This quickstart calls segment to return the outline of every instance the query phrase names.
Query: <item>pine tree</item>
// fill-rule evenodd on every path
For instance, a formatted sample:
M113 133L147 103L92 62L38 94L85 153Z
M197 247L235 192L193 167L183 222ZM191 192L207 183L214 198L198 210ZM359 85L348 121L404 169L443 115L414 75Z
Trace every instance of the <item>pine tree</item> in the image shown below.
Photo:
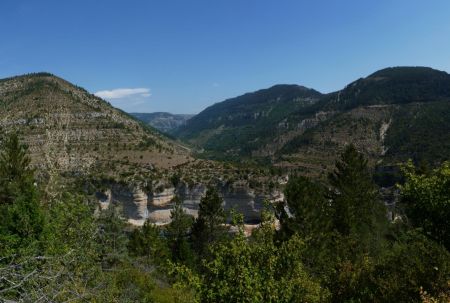
M142 256L146 257L149 261L157 263L161 263L165 261L168 255L168 250L167 243L166 239L162 236L162 232L161 228L147 220L141 228L134 229L130 236L130 239L128 244L128 248L131 253L136 256Z
M167 228L167 236L173 260L188 263L192 260L192 254L188 238L193 222L193 217L187 214L184 210L182 205L182 201L176 196L174 200L175 204L171 212L171 222Z
M332 219L334 228L343 236L347 236L353 233L362 234L373 233L376 226L376 222L385 218L385 210L379 198L377 189L367 165L367 161L364 156L356 150L355 146L351 144L347 146L340 159L336 164L336 168L334 172L329 175L329 181L332 188L330 192L330 196L332 212Z
M223 225L226 220L226 215L223 206L222 207L223 201L216 189L211 187L207 189L206 195L202 198L200 202L198 216L194 224L192 232L192 236L195 249L199 255L204 255L207 246L223 237L225 229Z
M0 214L2 219L0 221L0 253L17 253L17 250L29 249L35 249L44 227L45 221L45 217L40 204L38 192L34 184L33 175L33 171L30 167L30 160L28 156L26 147L20 143L18 136L16 134L12 134L4 140L2 152L0 154Z
M97 240L99 244L100 254L104 268L111 268L120 264L127 259L127 245L128 239L125 233L125 222L119 215L115 207L111 205L108 209L102 211L98 219L99 233L98 231Z
M295 233L299 233L306 237L310 236L317 237L318 233L322 232L329 226L329 207L327 199L326 201L325 189L322 185L315 183L306 177L302 176L294 176L290 178L285 190L286 204L279 204L277 207L277 215L280 221L282 238L289 237Z
M20 193L25 191L25 187L28 191L33 185L34 170L30 168L30 159L27 153L27 149L25 145L20 143L19 137L14 133L4 139L2 147L2 151L0 154L0 203L11 204Z

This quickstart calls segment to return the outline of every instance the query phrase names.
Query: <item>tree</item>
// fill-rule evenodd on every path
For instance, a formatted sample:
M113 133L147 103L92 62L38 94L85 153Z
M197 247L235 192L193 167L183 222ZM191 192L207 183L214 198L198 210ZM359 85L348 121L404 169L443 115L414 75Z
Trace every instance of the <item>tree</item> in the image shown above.
M128 247L129 251L135 256L142 256L146 257L148 261L159 263L164 263L169 254L168 249L168 244L165 238L163 237L161 228L147 220L141 228L134 229L130 236Z
M365 158L362 154L357 151L354 145L348 145L337 162L334 172L330 173L328 179L331 186L328 194L331 223L331 229L328 234L324 247L317 252L318 258L314 267L319 269L323 282L331 292L333 302L344 302L351 301L365 291L366 283L365 278L372 268L374 260L383 252L388 224L385 207L379 198L377 188L374 183Z
M195 249L200 256L205 253L207 246L223 237L225 229L223 225L226 221L226 215L222 205L223 201L215 188L210 187L200 202L198 216L193 226L192 232L192 236Z
M99 246L99 252L103 267L107 269L120 265L123 261L127 259L127 245L128 239L125 233L125 224L124 219L119 216L118 212L114 206L110 205L108 209L101 211L98 220L98 230L97 239Z
M198 302L315 302L322 302L327 300L328 292L306 272L301 260L304 249L304 243L296 234L279 246L273 242L274 229L273 222L265 222L255 238L246 239L242 226L238 226L238 233L233 239L223 242L217 242L211 245L210 250L211 257L202 263L201 274L197 274L185 267L177 266L174 271L178 276L180 283L184 283L196 291Z
M12 134L4 140L0 157L0 213L1 217L0 226L0 254L15 254L24 249L37 249L37 245L45 224L45 217L40 203L38 190L34 184L33 171L30 167L30 160L28 156L26 147L20 143L18 136L16 134Z
M372 298L376 298L377 302L418 302L420 299L420 291L425 292L432 296L450 295L450 253L442 246L415 230L410 230L400 234L397 239L384 253L375 264L373 269L368 278L369 284L371 287ZM376 300L365 297L362 302L374 301ZM364 294L360 289L358 295L363 298ZM449 302L444 300L434 302Z
M191 262L193 257L188 239L189 235L193 222L193 217L187 214L184 210L182 205L182 201L177 197L173 198L175 203L173 208L171 211L171 223L167 227L167 237L172 256L172 261L178 261L187 263Z
M0 203L11 204L20 193L24 191L24 187L29 187L33 185L34 172L30 165L30 159L27 153L27 149L25 145L21 144L17 134L13 133L4 139L2 147L2 151L0 154Z
M332 223L335 230L344 236L355 235L359 235L361 240L377 234L380 222L387 223L386 212L385 208L379 198L377 189L367 165L367 160L364 156L356 150L355 146L351 144L347 146L341 155L340 160L336 162L336 168L333 172L329 174L329 182L331 186L330 194Z
M432 239L443 245L450 251L450 162L444 163L441 167L434 170L428 174L417 172L411 160L402 168L406 181L403 185L399 186L401 193L401 203L405 208L406 215L414 227L422 228L425 234Z
M282 203L277 206L277 215L280 221L281 227L281 233L283 233L285 238L297 233L301 234L304 237L312 237L317 238L320 233L328 230L329 226L329 205L326 199L326 192L324 187L317 183L312 182L309 178L301 176L291 176L285 190L286 204Z

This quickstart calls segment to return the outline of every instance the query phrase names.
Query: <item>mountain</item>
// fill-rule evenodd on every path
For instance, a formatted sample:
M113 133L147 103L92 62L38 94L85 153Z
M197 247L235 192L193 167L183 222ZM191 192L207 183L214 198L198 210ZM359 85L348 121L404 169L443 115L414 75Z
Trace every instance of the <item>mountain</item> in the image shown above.
M129 114L149 125L155 128L164 133L170 133L174 130L181 126L185 125L187 120L193 117L195 115L185 114L173 114L165 112L156 112L152 113L131 113Z
M329 95L322 100L325 109L350 109L359 106L377 105L398 104L404 104L416 102L425 102L432 101L447 100L450 95L449 76L446 72L436 70L426 67L394 67L380 70L372 74L365 78L362 78L348 85L342 90Z
M147 127L127 114L113 107L105 101L91 94L85 90L51 74L45 73L37 73L0 80L0 125L2 134L14 131L18 132L20 136L29 147L33 165L46 174L74 175L103 174L112 176L131 175L143 168L168 168L187 161L189 154L186 149Z
M212 156L220 158L241 156L240 155L250 156L252 152L278 136L280 130L284 129L283 120L289 114L310 106L319 100L323 95L317 91L299 85L276 85L269 88L250 93L214 104L187 121L185 125L175 130L173 134L179 138L195 146L203 148Z
M324 95L317 92L296 86L277 86L222 102L209 107L192 119L183 127L178 130L177 134L181 139L205 149L204 155L225 158L233 156L235 160L264 159L278 166L289 167L314 175L325 174L333 165L337 155L346 144L353 142L368 155L372 165L381 165L388 166L411 158L418 162L424 160L434 164L450 158L450 75L445 72L423 67L395 67L380 70L364 78L359 79L339 91ZM279 113L273 116L272 111Z
M332 165L335 152L349 142L353 142L366 152L374 162L382 160L385 164L406 160L410 158L416 161L440 162L450 158L450 75L444 72L422 67L397 67L383 69L350 84L340 91L326 95L307 112L297 112L287 119L304 124L308 120L312 127L294 129L290 138L277 153L280 158L299 163L319 163L323 166ZM321 116L326 116L320 121L316 118Z

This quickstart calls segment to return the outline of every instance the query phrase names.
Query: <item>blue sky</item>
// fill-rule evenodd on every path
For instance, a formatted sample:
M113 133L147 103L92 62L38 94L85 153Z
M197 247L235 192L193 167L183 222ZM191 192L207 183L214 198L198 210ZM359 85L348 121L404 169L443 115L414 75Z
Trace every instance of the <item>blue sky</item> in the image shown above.
M353 0L306 1L296 0L162 0L155 1L76 0L0 0L0 78L37 71L51 72L104 97L114 105L128 111L146 112L165 111L176 113L196 113L208 106L224 99L280 83L292 83L304 85L325 92L337 90L352 81L388 66L411 65L428 66L450 72L450 0L379 0L375 1Z

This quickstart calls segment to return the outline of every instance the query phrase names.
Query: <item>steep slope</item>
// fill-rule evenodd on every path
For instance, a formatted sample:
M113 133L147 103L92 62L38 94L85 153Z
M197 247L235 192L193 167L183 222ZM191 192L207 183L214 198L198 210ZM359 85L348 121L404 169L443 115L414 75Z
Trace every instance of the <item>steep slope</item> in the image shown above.
M205 149L204 155L222 158L233 156L236 160L263 159L279 166L289 167L314 175L326 174L333 165L337 155L345 145L351 142L355 144L368 155L372 165L388 166L411 158L418 162L424 160L434 164L450 159L450 75L445 72L425 67L394 67L380 70L364 78L359 79L339 91L325 95L297 86L278 86L225 101L211 106L192 119L178 131L179 137Z
M38 73L0 80L0 125L2 134L14 131L18 132L30 148L34 165L47 174L57 173L62 175L101 174L115 176L122 174L131 173L133 167L159 167L166 168L185 162L189 156L186 150L151 130L133 118L83 89L75 86L64 80L47 73Z
M283 119L290 114L317 102L322 94L314 90L296 85L277 85L269 88L250 93L212 105L186 122L186 125L174 131L174 135L198 147L203 147L210 156L221 158L233 158L241 156L250 156L256 150L278 136L279 130L284 128Z
M185 114L173 114L165 112L156 112L152 113L130 113L131 115L145 123L157 129L162 132L170 134L174 130L180 127L185 125L187 120L193 117L195 115Z
M285 135L290 137L278 152L278 164L299 167L306 171L316 173L325 173L332 165L337 153L349 142L353 142L368 155L373 165L391 165L411 158L418 162L424 160L430 163L437 163L450 158L450 75L444 72L422 67L395 67L381 70L365 78L357 80L340 91L325 96L309 110L327 117L320 122L309 113L305 116L301 112L291 115L288 119L292 121L300 121L301 124L312 119L316 123L311 123L309 128L298 128Z
M445 72L436 70L426 67L393 67L380 70L372 74L365 78L362 78L346 86L343 90L330 94L321 100L324 109L344 110L353 108L359 106L380 105L397 104L404 104L416 102L423 102L447 100L450 95L450 82L449 75Z

